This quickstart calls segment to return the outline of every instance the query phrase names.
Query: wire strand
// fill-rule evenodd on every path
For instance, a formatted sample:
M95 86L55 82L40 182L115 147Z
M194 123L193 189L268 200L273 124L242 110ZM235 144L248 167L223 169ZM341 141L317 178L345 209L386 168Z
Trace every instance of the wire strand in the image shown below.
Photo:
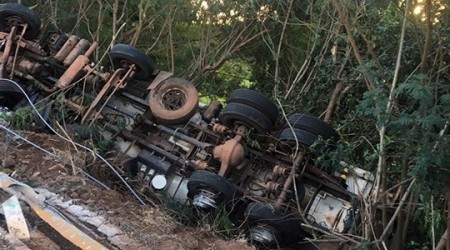
M109 162L104 158L93 150L72 140L71 139L64 136L59 133L45 120L32 102L27 94L19 84L14 81L10 79L4 78L0 78L0 81L4 80L9 82L13 84L20 89L20 90L24 95L27 100L35 112L45 125L56 135L62 139L79 147L91 153L97 157L108 166L126 187L136 198L142 205L146 204L136 192Z
M15 136L31 145L45 153L54 157L60 158L57 155L34 143L26 138L15 132L11 130L3 125L0 124L0 128L14 135ZM100 181L88 173L83 170L82 168L75 166L80 172L93 181L104 188L108 190L110 190L110 188Z

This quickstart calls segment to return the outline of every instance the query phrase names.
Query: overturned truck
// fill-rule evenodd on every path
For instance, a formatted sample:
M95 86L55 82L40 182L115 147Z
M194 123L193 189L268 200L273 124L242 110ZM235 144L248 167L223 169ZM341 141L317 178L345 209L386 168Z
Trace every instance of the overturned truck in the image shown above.
M191 82L163 71L155 72L154 60L134 47L124 44L115 44L109 51L102 62L95 62L92 58L98 44L78 37L49 29L42 30L40 18L25 6L13 3L0 5L0 105L13 111L30 104L44 103L70 110L70 119L65 118L63 123L88 126L103 124L105 128L101 135L108 137L125 156L117 166L126 170L137 178L142 179L153 192L163 193L182 203L188 203L194 208L206 213L219 209L225 209L233 222L241 223L251 242L263 248L282 247L301 242L304 238L328 232L359 234L359 216L360 198L369 196L374 178L370 172L339 162L328 171L316 161L317 157L328 153L338 143L339 135L332 127L318 118L307 114L292 114L280 122L278 107L268 98L253 90L239 89L232 92L224 106L216 100L208 104L199 103L198 91ZM50 124L61 117L46 106L40 110Z

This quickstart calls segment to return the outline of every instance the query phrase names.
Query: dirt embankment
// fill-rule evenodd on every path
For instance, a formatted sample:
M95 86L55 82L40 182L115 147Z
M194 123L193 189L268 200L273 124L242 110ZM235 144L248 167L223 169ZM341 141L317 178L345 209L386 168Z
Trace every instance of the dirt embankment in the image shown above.
M0 132L0 151L2 162L2 172L9 174L16 179L38 189L46 191L47 203L58 209L64 216L69 218L74 225L108 248L114 249L253 249L243 240L224 240L215 235L207 228L199 228L187 227L176 221L164 212L164 208L151 205L140 205L129 193L104 188L90 180L79 171L78 167L88 165L92 167L96 165L93 157L87 153L77 150L70 143L66 143L56 136L24 132L20 134L49 152L46 153L15 136ZM31 235L31 240L20 240L17 244L24 243L22 247L15 246L13 241L7 241L5 217L1 217L0 221L5 232L0 232L0 249L79 249L43 221L22 201L21 206L24 212ZM7 193L1 191L0 198L2 202L11 196Z

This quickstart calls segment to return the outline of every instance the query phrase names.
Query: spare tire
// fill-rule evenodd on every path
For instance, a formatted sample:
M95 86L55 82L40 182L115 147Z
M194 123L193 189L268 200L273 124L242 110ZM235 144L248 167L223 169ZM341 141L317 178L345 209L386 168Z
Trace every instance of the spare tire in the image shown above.
M162 82L155 88L151 90L149 102L150 108L156 119L162 123L171 125L184 123L190 119L194 115L198 108L199 98L197 89L192 83L184 79L178 78L168 78Z

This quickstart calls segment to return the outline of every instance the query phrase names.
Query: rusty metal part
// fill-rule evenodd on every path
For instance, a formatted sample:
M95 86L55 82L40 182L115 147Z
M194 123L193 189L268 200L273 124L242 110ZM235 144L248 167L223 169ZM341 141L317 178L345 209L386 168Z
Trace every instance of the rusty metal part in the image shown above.
M137 136L126 130L121 130L122 135L131 140L136 140L139 144L145 148L149 149L165 157L169 160L173 162L181 164L184 166L187 162L182 158L178 156L174 155L167 151L151 143L139 136Z
M72 101L67 99L63 99L62 102L67 105L71 108L79 113L83 113L86 107L82 105L76 103Z
M273 168L273 174L279 176L285 176L289 175L290 171L289 169L284 167L279 164L276 164Z
M85 75L84 80L88 83L94 85L101 85L105 83L105 79L108 79L109 75L110 74L106 75L95 71L89 71L87 75ZM86 67L87 69L87 66Z
M99 93L92 102L82 119L81 122L82 123L86 122L87 120L91 120L91 125L94 120L101 115L100 113L106 104L109 100L119 88L123 88L127 84L126 80L134 74L135 70L135 66L133 65L126 70L122 68L116 70L111 76L108 81L103 87ZM93 113L100 101L108 92L112 87L112 90L107 97L102 106L95 114ZM86 57L82 55L78 58Z
M169 78L174 74L170 73L172 72L160 71L155 78L147 88L147 90L151 90L156 88L159 84Z
M55 86L59 88L65 88L71 84L76 77L88 64L90 60L89 57L93 50L95 50L96 46L98 45L97 43L93 43L86 53L85 55L78 55L76 59L64 73L57 82ZM87 71L93 72L93 70L89 68L88 67Z
M6 65L8 61L10 55L14 37L16 32L16 26L13 26L11 29L11 33L10 31L9 36L6 37L6 42L4 51L1 59L0 72L0 78L3 78L4 76L4 72L6 68Z
M199 156L202 155L197 149L196 147L191 147L187 152L186 156L189 158L190 158L195 155L198 158L203 160L207 158ZM204 134L203 130L200 130L194 140L201 141L205 134ZM212 149L213 146L211 145L210 149ZM207 151L206 149L203 151ZM197 153L199 154L196 154Z
M82 55L80 55L70 66L58 80L55 86L62 89L65 88L71 84L76 77L84 68L89 62L89 58L86 57Z
M96 41L92 43L88 49L84 54L86 57L91 57L95 51L95 50L98 46L98 42Z
M39 44L33 41L23 40L20 39L20 35L15 35L13 39L16 45L20 47L30 51L40 56L45 56L46 54L46 52L42 50L42 49ZM10 33L8 33L0 32L0 40L6 40Z
M197 170L205 170L209 168L207 167L209 167L207 162L201 160L197 160L195 161L194 162L194 163L196 167Z
M60 50L58 51L54 57L55 60L61 62L65 61L64 60L69 54L78 42L79 42L80 38L72 34L64 44Z
M218 175L225 177L228 172L229 172L231 167L237 166L241 163L244 158L244 148L238 139L234 138L228 140L223 144L215 147L213 151L214 158L221 160L221 166Z
M33 75L38 74L43 72L43 70L44 66L41 64L37 62L33 62L27 59L22 59L21 61L20 59L18 66L18 70L24 73Z
M19 77L24 78L30 81L39 86L40 89L48 93L52 93L59 89L55 88L57 87L50 88L46 86L39 81L35 78L32 76L28 74L17 71L13 72Z
M205 121L210 122L211 122L213 118L217 117L222 108L222 104L216 100L213 100L208 106L206 110L203 113L203 117Z
M289 175L286 179L280 194L278 197L276 202L274 206L276 208L280 208L287 199L287 196L290 190L291 189L296 176L296 171L291 171ZM304 154L300 152L299 153L296 157L293 162L293 169L296 169L304 159Z
M202 149L206 149L213 146L211 144L199 141L191 137L185 135L181 133L171 129L162 125L157 125L153 123L150 121L146 121L147 124L152 125L156 127L160 130L165 132L176 137L180 138L180 139L192 144Z
M86 52L90 45L89 41L85 39L81 39L75 46L71 51L66 57L63 62L63 65L68 66L70 66L75 60L78 56Z
M265 188L270 192L276 192L281 191L282 187L283 186L279 183L272 181L270 181L265 184Z
M15 68L17 60L18 53L20 48L20 46L16 45L16 49L14 54L12 66L12 70L10 72L10 78L12 79L14 75ZM18 41L24 40L23 39L23 37L28 27L28 24L24 24L23 27L22 31L18 39Z
M244 126L242 125L238 127L235 132L236 136L235 134L235 138L240 140L245 134L247 130L246 126Z
M218 134L225 134L228 130L229 129L225 126L221 124L214 123L212 127L213 132L217 133Z
M10 71L12 70L12 65L13 57L11 56L10 55L7 59L7 60L5 64L5 70ZM4 53L0 51L0 58L3 58Z
M173 144L168 141L157 134L149 133L145 138L146 141L158 147L167 151L168 152L170 152L174 150L174 148Z

